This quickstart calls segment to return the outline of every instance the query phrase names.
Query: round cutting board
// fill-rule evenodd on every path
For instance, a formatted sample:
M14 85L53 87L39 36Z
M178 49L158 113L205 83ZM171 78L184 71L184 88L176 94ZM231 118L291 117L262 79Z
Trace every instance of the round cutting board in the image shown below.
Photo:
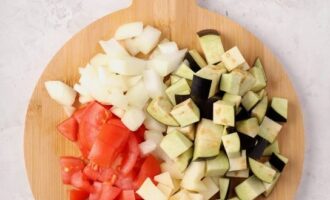
M160 29L165 37L175 41L182 48L196 48L200 50L195 32L208 28L216 29L221 33L225 50L237 45L251 66L256 57L260 57L264 65L268 79L268 89L270 96L286 97L289 101L288 123L284 125L279 137L279 142L281 150L290 160L281 177L273 193L268 199L273 200L290 200L294 199L303 169L304 147L304 136L303 119L299 102L295 91L285 71L279 62L265 45L249 32L239 25L225 17L199 7L194 0L135 0L129 8L108 15L90 25L77 34L63 46L50 62L39 80L32 96L26 116L25 133L25 163L30 184L36 200L67 200L67 187L61 184L59 161L60 155L79 155L76 147L57 132L56 125L66 118L62 108L49 97L44 86L45 80L61 80L72 86L79 79L78 67L85 66L92 56L101 51L98 40L106 40L112 37L117 27L122 24L134 21L142 21L146 24L152 25Z

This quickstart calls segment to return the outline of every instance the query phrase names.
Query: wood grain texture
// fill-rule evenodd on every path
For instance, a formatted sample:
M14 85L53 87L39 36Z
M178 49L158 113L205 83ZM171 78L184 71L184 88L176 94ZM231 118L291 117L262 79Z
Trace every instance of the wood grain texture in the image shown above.
M25 137L25 159L27 172L31 187L36 200L67 200L67 188L63 186L60 179L59 156L64 155L78 155L78 151L74 145L60 135L56 130L56 125L66 118L61 107L49 98L44 86L45 80L61 80L72 86L79 78L78 67L85 66L92 56L101 51L97 41L104 39L109 39L120 24L139 20L156 27L162 30L164 36L176 41L180 47L187 47L200 49L195 32L207 28L212 28L220 30L225 50L237 44L250 65L258 55L262 59L268 78L268 90L271 96L279 96L289 98L289 110L288 123L284 125L279 138L281 150L290 160L273 193L268 199L273 200L293 200L300 180L303 167L304 151L304 132L302 112L294 89L284 69L267 47L249 32L239 25L225 17L198 7L195 0L135 0L129 8L108 15L90 25L77 34L63 46L51 61L40 78L32 96L26 116Z

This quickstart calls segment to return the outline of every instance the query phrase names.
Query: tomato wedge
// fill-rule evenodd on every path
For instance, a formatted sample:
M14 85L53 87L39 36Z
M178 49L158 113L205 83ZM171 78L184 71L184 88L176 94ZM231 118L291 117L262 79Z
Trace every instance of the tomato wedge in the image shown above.
M135 200L135 194L134 190L123 190L120 195L119 200Z
M137 136L138 142L139 143L140 143L144 141L144 134L146 130L145 126L143 125L139 127L140 128L133 133Z
M115 172L113 169L109 168L105 168L99 167L90 163L84 168L83 173L90 179L94 181L99 181L103 182L108 181L112 181L112 179L114 179Z
M65 137L71 141L76 141L77 139L78 132L79 126L77 121L74 117L70 117L61 123L57 126L58 131Z
M111 113L101 105L96 102L92 102L94 103L91 103L85 108L80 117L79 129L78 140L78 145L82 152L84 157L88 157L87 156L98 135L99 134L102 127L111 116Z
M106 167L106 168L110 167L112 163L116 158L118 154L122 152L127 142L130 135L130 131L126 128L121 127L111 124L106 123L108 124L104 124L99 135L98 136L92 148L88 157L90 161L100 166L101 167Z
M137 171L131 171L130 173L123 175L125 174L119 174L117 179L115 183L115 186L119 187L120 189L127 190L133 190L134 188L134 184L133 184L136 177L138 173Z
M88 179L82 172L83 171L78 171L73 174L71 178L71 185L79 189L86 191L90 193L94 192L94 188L90 183Z
M102 188L102 190L99 200L114 200L118 195L119 197L119 195L121 191L119 188L115 187L114 188L111 184L107 183L103 183Z
M73 174L80 171L85 167L85 163L79 158L69 156L65 156L60 158L60 164L61 168L62 182L65 184L71 184L71 179Z
M101 196L102 188L102 183L100 182L95 182L93 183L94 191L93 193L90 193L88 200L99 200L100 194Z
M126 174L130 172L134 167L140 153L139 152L138 140L137 140L136 136L131 134L127 146L128 146L127 151L124 152L125 154L121 169L121 173Z
M153 177L161 173L160 165L159 161L154 157L155 156L149 155L144 161L142 165L138 175L134 183L135 189L138 189L142 184L145 180L148 177L152 179L155 178Z
M73 189L69 191L70 200L87 200L89 196L89 193L85 191L81 190L77 190Z

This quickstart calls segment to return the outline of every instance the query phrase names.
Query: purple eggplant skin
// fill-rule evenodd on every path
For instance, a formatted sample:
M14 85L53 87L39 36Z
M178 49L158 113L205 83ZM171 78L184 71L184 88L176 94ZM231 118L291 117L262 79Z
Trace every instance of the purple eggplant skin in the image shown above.
M274 110L271 106L269 106L266 113L266 116L273 120L277 122L287 122L287 119Z
M203 29L205 30L198 31L197 34L200 38L201 37L208 35L220 35L220 34L217 30L213 29Z
M190 94L188 95L181 95L175 94L175 98L176 104L178 104L190 98Z
M184 59L188 61L189 65L189 66L192 70L192 71L196 72L200 70L201 68L195 60L191 55L189 52L187 52Z
M256 141L257 139L256 145L252 148L247 150L247 153L248 157L252 158L256 160L260 159L262 156L265 149L270 143L266 140L258 136L256 136Z
M275 153L272 153L271 157L270 158L269 163L280 172L282 172L286 165L286 163L279 158Z

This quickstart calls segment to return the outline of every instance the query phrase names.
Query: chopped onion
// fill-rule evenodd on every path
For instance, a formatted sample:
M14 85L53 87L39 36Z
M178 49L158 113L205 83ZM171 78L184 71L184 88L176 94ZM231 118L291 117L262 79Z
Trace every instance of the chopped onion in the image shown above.
M111 57L125 56L129 56L128 52L125 49L118 41L114 39L111 39L107 41L101 41L99 42L102 48L107 55Z
M133 56L137 55L140 51L137 46L136 41L133 39L128 39L126 40L125 41L125 46L126 48L132 56Z
M154 142L155 144L159 145L162 140L164 137L162 133L163 132L156 131L146 130L144 136L145 140L149 140Z
M111 91L108 100L109 98L109 105L112 105L123 109L127 108L128 104L128 100L127 98L121 90L115 89Z
M126 81L129 88L132 87L138 83L142 78L142 76L140 75L136 75L138 76L130 76L126 77Z
M107 55L100 53L96 55L91 59L91 62L90 60L91 65L96 66L109 66L109 57Z
M161 32L157 29L151 26L148 26L144 28L142 33L134 39L138 48L142 53L146 55L147 54L155 47L156 47L157 44L161 35Z
M117 106L112 106L110 109L111 112L118 117L121 118L124 116L125 112L125 110L121 108L115 107Z
M139 144L140 152L143 155L141 156L145 156L151 153L157 148L157 144L150 140L147 140Z
M154 131L165 132L166 130L166 126L163 124L155 120L154 118L147 114L146 117L145 122L144 120L144 124L146 128L146 129Z
M155 98L159 96L163 95L166 87L162 80L162 78L152 69L148 69L144 71L143 76L145 88L151 98Z
M119 74L124 75L138 75L142 73L146 66L146 61L141 59L129 56L123 56L121 57L112 58L109 60L109 64L112 71Z
M158 47L161 53L164 54L173 53L179 51L177 44L174 42L164 42L166 43L159 44Z
M57 102L62 105L70 106L74 103L76 96L77 93L71 87L60 81L46 81L45 84L47 91L51 98Z
M94 99L92 97L88 96L84 96L80 95L79 97L79 101L81 104L85 104L89 102L94 101Z
M149 98L148 92L146 90L143 81L139 81L137 84L129 89L126 94L128 101L128 102L130 106L134 106L142 109L148 100Z
M75 107L71 106L63 106L64 111L67 116L70 117L71 117L74 112L76 109Z
M129 23L122 25L116 30L114 38L118 40L121 40L131 38L137 36L141 34L143 30L143 23L141 22L131 22L133 23Z
M126 127L130 130L132 131L136 131L142 124L145 118L145 113L140 109L132 107L131 107L127 109L124 115L121 119L121 120Z

